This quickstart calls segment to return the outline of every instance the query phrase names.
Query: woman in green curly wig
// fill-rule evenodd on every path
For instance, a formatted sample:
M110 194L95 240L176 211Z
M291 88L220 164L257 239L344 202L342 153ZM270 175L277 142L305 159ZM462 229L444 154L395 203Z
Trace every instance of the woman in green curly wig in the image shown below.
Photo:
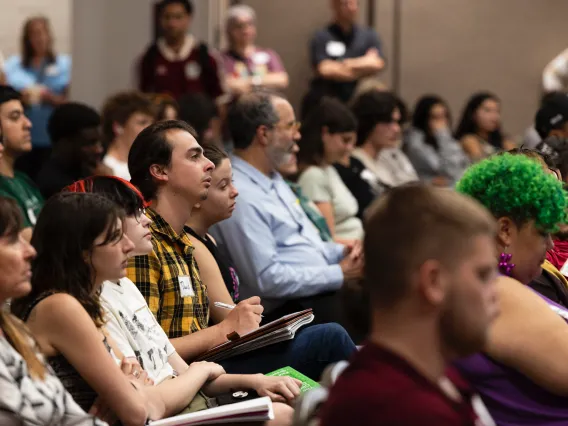
M498 222L498 247L500 255L500 268L502 273L513 277L526 285L541 274L541 266L546 257L546 253L553 245L550 234L557 230L558 225L567 222L566 211L568 206L567 195L560 182L552 174L546 173L538 162L531 158L520 155L503 154L492 157L469 168L457 185L457 191L475 198L491 211Z
M497 222L496 244L501 274L496 281L501 312L490 328L483 352L460 361L456 365L481 396L496 424L506 426L519 425L550 426L568 423L568 310L530 288L528 284L540 275L547 250L552 247L551 233L557 231L558 225L566 222L567 196L560 181L538 161L523 155L502 154L491 157L469 168L455 189L476 199L492 212Z

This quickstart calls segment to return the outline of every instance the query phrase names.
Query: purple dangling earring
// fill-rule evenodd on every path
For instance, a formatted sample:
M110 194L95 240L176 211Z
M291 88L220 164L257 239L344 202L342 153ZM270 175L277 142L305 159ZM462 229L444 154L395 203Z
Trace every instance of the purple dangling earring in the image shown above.
M501 273L507 276L511 276L512 274L512 270L514 269L515 265L515 264L510 262L512 257L512 254L504 252L500 254L499 269Z

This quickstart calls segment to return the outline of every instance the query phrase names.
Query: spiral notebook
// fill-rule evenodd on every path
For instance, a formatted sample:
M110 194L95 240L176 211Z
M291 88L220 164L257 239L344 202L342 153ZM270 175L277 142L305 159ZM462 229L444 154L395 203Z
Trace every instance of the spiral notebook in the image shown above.
M274 419L274 415L272 402L268 396L247 401L222 406L193 413L183 414L161 420L149 422L151 426L185 426L204 425L253 422L263 422Z
M207 361L214 362L219 361L264 347L285 341L294 339L296 332L305 325L311 323L314 319L314 315L312 309L306 310L287 315L275 321L269 323L247 334L240 336L235 333L228 336L228 341L209 350L198 357L195 361Z

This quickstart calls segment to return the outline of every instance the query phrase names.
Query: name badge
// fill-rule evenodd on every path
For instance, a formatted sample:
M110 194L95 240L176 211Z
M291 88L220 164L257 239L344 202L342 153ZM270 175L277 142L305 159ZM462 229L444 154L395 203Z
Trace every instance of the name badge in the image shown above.
M31 225L35 225L37 221L37 218L34 212L34 209L30 207L30 208L27 209L27 215Z
M192 62L188 62L185 68L186 77L191 80L197 80L200 76L202 71L200 66L197 62L191 61Z
M195 293L192 286L191 277L189 276L179 276L178 278L178 282L180 290L180 294L182 298L190 297L194 297Z
M266 52L261 51L257 52L253 55L252 60L255 65L263 65L267 64L270 60L270 55Z
M52 77L58 75L59 73L59 69L57 65L55 64L51 64L45 68L45 75L48 76Z
M344 43L336 41L329 41L326 46L326 52L329 56L334 57L340 57L346 54L346 46Z

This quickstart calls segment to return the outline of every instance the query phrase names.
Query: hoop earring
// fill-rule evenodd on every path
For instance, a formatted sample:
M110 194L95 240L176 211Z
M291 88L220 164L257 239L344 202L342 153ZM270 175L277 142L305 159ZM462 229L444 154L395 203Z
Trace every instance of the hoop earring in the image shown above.
M506 252L507 248L505 248L505 251L500 254L500 258L498 268L499 266L499 270L503 275L510 276L512 275L512 272L515 266L515 264L511 262L512 256L512 254Z

